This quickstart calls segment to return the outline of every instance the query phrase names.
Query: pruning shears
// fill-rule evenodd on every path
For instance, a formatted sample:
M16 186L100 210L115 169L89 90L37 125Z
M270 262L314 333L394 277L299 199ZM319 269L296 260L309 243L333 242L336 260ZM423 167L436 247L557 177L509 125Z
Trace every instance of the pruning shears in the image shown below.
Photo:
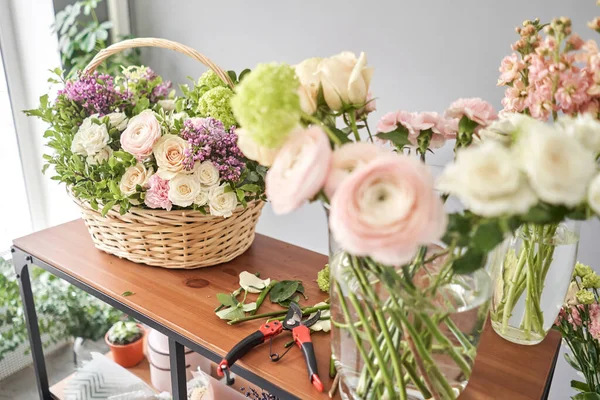
M285 319L281 322L277 320L265 323L255 332L251 334L235 345L219 364L217 372L220 377L226 376L226 383L231 386L234 382L230 375L230 367L252 349L270 339L270 357L273 362L279 361L286 354L289 349L281 356L272 352L272 342L274 337L286 330L291 331L294 341L303 352L307 367L309 379L315 388L321 393L324 389L323 384L319 378L316 359L313 344L311 340L309 327L316 323L320 318L320 310L312 317L302 321L303 314L302 310L297 303L291 302Z

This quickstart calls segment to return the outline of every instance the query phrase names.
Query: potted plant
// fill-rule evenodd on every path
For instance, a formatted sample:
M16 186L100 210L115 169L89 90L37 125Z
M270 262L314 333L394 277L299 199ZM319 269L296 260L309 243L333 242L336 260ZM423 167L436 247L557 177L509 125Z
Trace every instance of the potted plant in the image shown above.
M132 367L140 363L144 357L143 348L143 338L145 334L144 328L140 325L134 322L127 322L119 321L112 326L106 334L105 338L106 342L110 348L113 359L116 363L126 368Z

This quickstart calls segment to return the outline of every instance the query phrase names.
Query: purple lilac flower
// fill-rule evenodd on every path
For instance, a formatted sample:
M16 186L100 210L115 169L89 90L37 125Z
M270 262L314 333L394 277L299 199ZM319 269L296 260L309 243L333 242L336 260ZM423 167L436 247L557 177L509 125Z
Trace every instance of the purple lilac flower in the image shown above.
M69 99L81 105L89 115L97 113L102 116L115 110L118 103L129 98L129 93L121 93L115 88L113 77L107 74L100 74L96 71L91 74L80 75L77 79L65 82L65 88L58 92L58 95L64 95Z
M172 86L172 82L170 81L165 81L154 87L151 94L150 95L150 101L153 103L159 102L158 101L167 97Z
M185 151L185 155L184 166L190 171L196 162L211 161L219 171L221 179L234 182L239 181L240 176L245 167L244 157L237 145L237 137L233 126L228 132L224 127L221 121L211 118L193 118L185 121L181 134L184 139L187 140L191 148Z

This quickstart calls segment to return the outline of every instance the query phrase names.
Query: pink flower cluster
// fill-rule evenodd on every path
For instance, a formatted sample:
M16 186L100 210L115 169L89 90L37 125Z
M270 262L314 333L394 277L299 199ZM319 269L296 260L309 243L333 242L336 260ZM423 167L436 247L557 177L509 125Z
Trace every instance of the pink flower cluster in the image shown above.
M502 60L499 70L500 74L498 86L507 86L502 102L505 112L523 112L527 110L535 118L546 121L552 113L561 112L570 115L585 112L598 113L600 101L600 54L594 40L586 43L576 34L571 34L562 49L553 36L547 36L542 40L538 36L533 50L529 53L511 54Z
M156 209L165 209L168 211L170 211L172 207L172 203L169 199L168 195L169 191L169 181L161 178L156 174L154 174L149 178L148 183L149 187L145 194L145 198L144 202L149 208Z
M392 112L385 114L378 123L377 128L377 132L390 132L396 129L400 125L408 130L408 138L412 145L417 146L419 137L425 130L431 130L432 134L431 140L429 148L440 148L445 144L446 140L455 138L458 127L458 120L454 118L449 118L434 112L424 112L418 113L405 111L401 111Z
M572 327L575 330L585 327L592 337L597 340L600 340L600 304L594 303L593 304L585 305L581 304L568 307L563 307L560 311L556 322L558 325L562 321L568 322Z
M111 113L117 108L121 102L129 99L129 93L121 93L114 87L114 80L112 76L105 74L100 74L96 71L91 74L81 74L76 79L66 81L64 89L58 91L58 96L66 96L66 98L75 102L82 106L88 115L97 114L101 116Z

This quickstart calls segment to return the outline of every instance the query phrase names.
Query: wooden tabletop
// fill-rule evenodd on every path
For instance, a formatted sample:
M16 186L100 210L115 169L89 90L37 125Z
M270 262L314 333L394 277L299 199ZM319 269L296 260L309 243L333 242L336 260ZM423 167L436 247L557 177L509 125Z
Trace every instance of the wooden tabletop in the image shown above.
M238 288L238 275L241 271L260 272L262 278L269 278L277 280L298 279L303 282L309 299L303 301L303 305L312 305L329 297L319 290L315 282L316 274L328 260L326 256L257 234L254 244L246 253L229 263L214 267L195 270L171 270L136 264L107 254L95 249L82 220L77 220L14 240L16 247L109 296L114 298L205 348L223 356L242 338L256 330L262 321L253 321L231 326L214 315L217 293L228 293ZM507 342L497 336L488 324L482 338L471 381L461 400L481 400L507 398L516 400L539 399L543 395L560 339L558 333L552 331L545 341L536 346L518 346ZM305 364L301 352L294 348L279 363L271 363L268 354L268 346L258 348L239 361L240 365L270 382L303 399L326 399L326 394L318 394L308 380ZM312 334L321 377L327 389L332 384L328 376L329 355L329 336L322 333ZM282 309L266 300L259 312L264 312ZM285 333L273 343L275 348L281 346L291 338ZM132 296L122 297L125 291L135 292Z

